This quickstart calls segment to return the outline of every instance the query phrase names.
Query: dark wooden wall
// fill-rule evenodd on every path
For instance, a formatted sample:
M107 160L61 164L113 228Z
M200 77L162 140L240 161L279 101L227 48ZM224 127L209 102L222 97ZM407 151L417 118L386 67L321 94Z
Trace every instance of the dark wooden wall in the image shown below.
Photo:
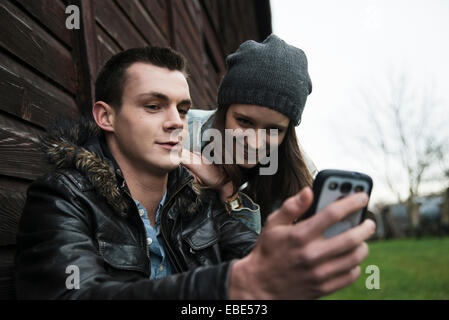
M93 99L95 77L105 61L115 53L128 48L147 45L170 46L184 54L189 62L189 83L195 108L209 109L214 108L218 83L225 69L225 56L237 48L240 43L248 39L261 40L271 33L271 22L269 0L99 0L0 0L0 241L0 299L13 298L13 264L17 225L25 199L26 187L35 179L50 169L39 149L39 137L49 123L59 116L75 117L79 114L89 114ZM68 30L65 26L67 15L64 10L68 4L76 4L81 10L81 30Z

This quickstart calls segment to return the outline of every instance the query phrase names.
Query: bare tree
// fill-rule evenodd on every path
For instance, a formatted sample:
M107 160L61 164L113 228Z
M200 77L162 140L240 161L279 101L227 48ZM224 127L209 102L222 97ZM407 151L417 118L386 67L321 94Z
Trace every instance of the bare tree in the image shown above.
M383 169L385 182L396 197L398 202L406 204L412 234L416 235L419 228L419 209L415 201L416 197L420 195L423 184L447 182L449 170L447 165L448 143L448 110L441 109L442 103L436 100L434 86L427 88L413 86L403 73L398 77L389 76L388 89L378 92L374 91L378 88L362 89L361 94L364 113L368 116L366 125L369 129L362 130L367 134L362 136L362 141L365 147L365 155L372 159L376 159L375 167ZM408 192L401 192L401 185L407 185ZM383 163L379 164L380 158Z

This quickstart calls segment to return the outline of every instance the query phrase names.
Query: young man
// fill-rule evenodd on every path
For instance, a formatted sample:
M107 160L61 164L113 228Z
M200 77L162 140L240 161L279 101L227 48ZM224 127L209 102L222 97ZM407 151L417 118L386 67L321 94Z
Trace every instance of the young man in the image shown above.
M260 237L230 216L215 191L205 190L199 197L192 188L192 176L173 155L173 148L180 148L187 124L186 113L191 105L183 57L168 48L147 47L127 50L111 58L102 69L96 82L96 102L93 107L95 123L83 120L57 127L50 131L43 144L56 169L30 186L19 228L16 261L16 286L18 299L235 299L316 298L351 284L360 274L359 264L367 255L366 239L374 232L373 222L367 222L331 240L322 238L322 232L335 222L366 205L367 195L358 194L333 204L312 218L294 225L293 221L305 213L312 200L311 190L307 189L287 200L281 208L270 216Z

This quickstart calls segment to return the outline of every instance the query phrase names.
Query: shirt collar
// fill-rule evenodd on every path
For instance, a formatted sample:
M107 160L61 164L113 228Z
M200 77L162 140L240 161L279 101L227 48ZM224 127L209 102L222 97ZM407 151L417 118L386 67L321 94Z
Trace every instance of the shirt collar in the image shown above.
M162 198L159 205L159 208L162 208L165 203L166 198L167 194L167 189L166 189Z

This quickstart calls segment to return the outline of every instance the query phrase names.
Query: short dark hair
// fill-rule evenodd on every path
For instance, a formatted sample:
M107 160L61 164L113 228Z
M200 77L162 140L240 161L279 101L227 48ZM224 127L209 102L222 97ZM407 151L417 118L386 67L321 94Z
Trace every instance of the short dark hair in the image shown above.
M126 71L132 64L140 62L147 63L157 66L166 68L170 70L177 70L181 72L187 77L187 62L184 56L178 52L170 48L160 47L141 47L125 50L113 56L104 64L99 73L95 83L95 97L96 101L103 101L111 105L116 111L120 111L122 103L123 88L126 81Z

